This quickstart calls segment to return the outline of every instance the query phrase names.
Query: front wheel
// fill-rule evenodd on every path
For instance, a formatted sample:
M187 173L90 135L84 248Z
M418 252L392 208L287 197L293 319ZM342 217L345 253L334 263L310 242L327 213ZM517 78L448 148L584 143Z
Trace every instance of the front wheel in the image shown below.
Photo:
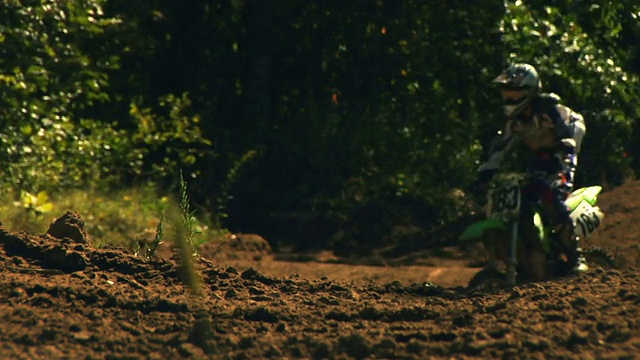
M468 284L468 289L479 289L488 290L492 289L501 288L506 285L506 274L500 271L493 267L488 267L481 270L472 277Z

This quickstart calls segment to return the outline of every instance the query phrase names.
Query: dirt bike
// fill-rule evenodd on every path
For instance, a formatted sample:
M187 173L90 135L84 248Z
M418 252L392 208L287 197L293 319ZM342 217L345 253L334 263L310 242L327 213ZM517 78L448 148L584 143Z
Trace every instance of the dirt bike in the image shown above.
M517 283L544 280L569 274L572 269L567 258L572 244L560 244L552 238L552 228L544 224L542 216L545 212L541 203L523 201L523 190L530 184L540 178L541 174L498 174L490 184L487 193L486 218L471 225L465 229L460 237L461 241L481 241L489 256L488 264L469 281L469 287L473 288L491 282L495 285L512 286ZM603 189L599 186L590 186L574 190L565 202L571 211L570 215L574 223L574 235L581 240L591 235L600 226L605 215L596 204L598 195ZM604 249L594 247L584 250L590 257L604 258L601 262L614 266L613 258Z

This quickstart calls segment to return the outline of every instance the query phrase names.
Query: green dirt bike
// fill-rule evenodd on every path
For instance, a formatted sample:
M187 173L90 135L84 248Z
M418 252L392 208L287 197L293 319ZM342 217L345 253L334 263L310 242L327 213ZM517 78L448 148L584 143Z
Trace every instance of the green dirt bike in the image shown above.
M490 284L502 287L524 282L545 280L567 275L572 271L568 259L571 244L560 245L551 239L551 228L544 225L542 219L543 209L540 203L523 204L523 189L541 174L499 174L491 182L488 189L486 211L486 218L467 227L459 238L463 241L481 241L489 256L488 264L469 281L469 289ZM575 190L565 202L571 210L571 217L574 222L574 234L582 240L586 238L596 230L604 219L604 214L596 204L598 195L603 189L599 186L590 186ZM588 260L599 258L598 263L615 267L612 257L602 248L583 249Z

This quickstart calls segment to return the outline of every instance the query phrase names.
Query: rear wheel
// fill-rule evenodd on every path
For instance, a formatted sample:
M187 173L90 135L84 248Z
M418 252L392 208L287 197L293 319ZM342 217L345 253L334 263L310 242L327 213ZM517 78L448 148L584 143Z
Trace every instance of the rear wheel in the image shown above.
M605 269L617 269L617 264L615 258L610 252L603 248L598 246L590 246L582 250L583 254L586 260L588 265L597 265Z

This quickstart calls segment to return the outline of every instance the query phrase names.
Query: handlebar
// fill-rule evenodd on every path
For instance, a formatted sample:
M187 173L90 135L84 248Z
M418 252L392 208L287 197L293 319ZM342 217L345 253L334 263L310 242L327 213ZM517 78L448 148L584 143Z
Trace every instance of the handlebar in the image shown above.
M548 173L541 171L534 171L536 172L518 173L512 173L498 174L494 177L490 183L493 188L498 184L510 181L514 181L517 180L521 185L529 183L536 181L541 181L550 175Z

